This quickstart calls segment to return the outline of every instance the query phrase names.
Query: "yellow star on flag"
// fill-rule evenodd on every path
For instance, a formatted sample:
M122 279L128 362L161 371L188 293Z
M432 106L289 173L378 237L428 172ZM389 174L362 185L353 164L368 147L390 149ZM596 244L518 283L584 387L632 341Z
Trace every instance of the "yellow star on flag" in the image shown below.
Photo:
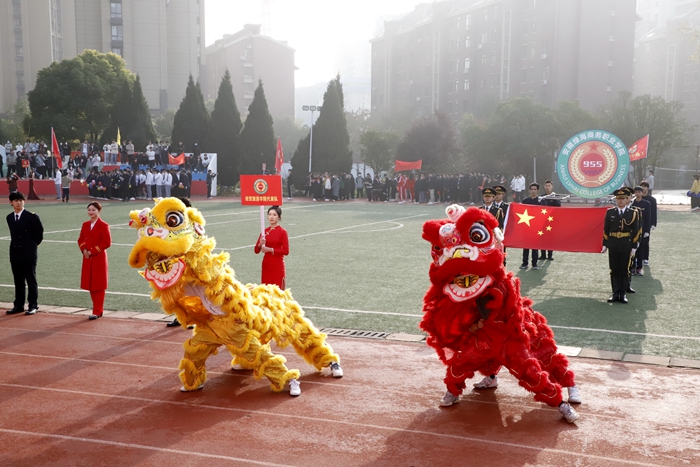
M551 226L547 226L546 229L547 231L551 231L552 229L552 227Z
M551 217L548 217L548 221L551 222L553 221L553 217L549 216Z
M528 213L527 209L525 209L524 213L520 214L521 213L516 213L517 215L520 219L518 222L518 224L522 223L526 223L529 227L530 225L530 220L534 219L536 217L534 216L530 216Z
M538 231L538 235L541 236L543 235L543 232L542 231Z
M541 212L543 214L547 214L547 209L542 209Z

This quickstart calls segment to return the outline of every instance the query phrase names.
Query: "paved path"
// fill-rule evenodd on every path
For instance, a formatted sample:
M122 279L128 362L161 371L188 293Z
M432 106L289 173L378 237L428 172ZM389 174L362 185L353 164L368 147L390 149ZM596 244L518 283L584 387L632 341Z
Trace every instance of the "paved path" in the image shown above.
M0 464L11 466L236 466L259 465L319 466L582 466L659 466L700 465L700 370L578 358L571 359L584 400L579 409L582 418L575 424L567 424L556 410L536 402L505 373L497 390L467 393L453 408L439 408L437 404L445 389L441 382L443 369L433 351L424 345L365 339L329 338L331 345L341 354L345 375L341 380L316 371L287 349L282 351L291 366L302 369L302 396L293 399L286 393L272 393L264 380L256 381L250 372L234 372L229 369L230 358L225 351L209 359L207 382L203 391L182 394L176 369L188 331L166 328L163 323L126 319L102 319L90 322L84 316L41 313L31 316L1 314L0 319L0 361L3 369L0 381Z

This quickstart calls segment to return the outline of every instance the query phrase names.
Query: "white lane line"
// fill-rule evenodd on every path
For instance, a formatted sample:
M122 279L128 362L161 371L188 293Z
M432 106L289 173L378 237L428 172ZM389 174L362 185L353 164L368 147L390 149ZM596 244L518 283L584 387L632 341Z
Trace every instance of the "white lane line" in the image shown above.
M414 218L427 216L429 214L417 214L419 215L408 216L369 223L360 224L333 229L294 236L290 236L289 239L295 239L313 236L339 232L350 229L386 223L390 223L401 220ZM221 248L225 251L231 251L251 248L255 246L254 244L232 248Z
M10 434L26 436L43 437L57 439L67 441L73 441L135 449L154 451L161 453L165 453L194 456L202 458L233 461L256 465L276 467L291 467L293 464L279 464L262 461L253 460L249 458L242 458L198 452L156 447L138 444L103 440L47 433L31 432L28 431L0 428L0 432Z
M52 287L40 286L39 289L42 290L48 290L57 291L68 292L89 293L89 291L81 289L60 288ZM136 293L132 293L111 291L107 290L106 294L116 295L137 296L150 298L151 294ZM0 287L14 288L14 285L4 284L0 284Z
M349 309L344 309L328 307L308 306L305 305L301 307L304 309L325 310L349 313L370 314L383 315L400 316L422 318L424 315L415 314L411 314L391 312L370 311Z
M228 407L215 406L207 404L194 404L186 402L170 401L129 396L97 393L82 391L51 388L23 385L0 383L1 386L32 390L64 393L95 397L111 398L124 400L141 402L149 404L166 404L199 409L208 409L216 411L226 411L256 415L264 415L294 420L303 420L311 422L344 425L364 430L373 429L395 433L403 433L476 443L498 446L506 446L522 450L551 453L569 457L573 456L638 466L661 467L661 465L595 455L567 450L535 446L531 444L521 444L446 433L440 433L422 430L399 428L395 427L341 420L336 420L300 415L270 412L263 410L253 410ZM51 435L35 434L39 436L54 436L58 437L63 435ZM543 409L555 413L556 409L548 408ZM146 447L154 450L163 448L154 448ZM116 445L124 445L122 442ZM188 455L191 452L185 451Z

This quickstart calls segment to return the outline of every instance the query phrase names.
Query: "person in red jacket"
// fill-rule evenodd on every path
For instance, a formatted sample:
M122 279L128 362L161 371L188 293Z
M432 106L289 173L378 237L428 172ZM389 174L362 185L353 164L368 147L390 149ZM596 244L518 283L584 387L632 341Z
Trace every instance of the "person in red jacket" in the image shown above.
M285 289L285 271L284 256L289 255L289 247L287 231L279 225L282 215L282 209L278 206L273 206L268 209L267 213L268 221L270 225L265 231L264 236L260 235L254 249L255 253L259 254L261 251L265 253L262 263L262 275L261 282L265 284L271 284L276 285L283 290Z
M81 279L81 288L90 292L93 304L93 313L88 317L91 321L103 316L103 308L106 289L108 288L108 261L107 250L111 245L111 235L109 225L99 217L103 206L98 202L90 202L87 207L87 212L90 219L83 223L78 241L79 246L83 256Z

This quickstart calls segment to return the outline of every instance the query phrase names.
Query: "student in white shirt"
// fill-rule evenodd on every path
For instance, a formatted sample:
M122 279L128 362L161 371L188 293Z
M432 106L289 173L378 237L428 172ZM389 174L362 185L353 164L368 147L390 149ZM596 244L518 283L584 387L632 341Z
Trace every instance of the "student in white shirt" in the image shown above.
M146 196L148 200L152 199L153 192L152 190L152 186L154 182L154 179L153 174L150 168L148 168L146 174Z
M156 186L156 195L159 199L163 197L163 175L160 171L156 171L154 175L153 174L154 183Z

